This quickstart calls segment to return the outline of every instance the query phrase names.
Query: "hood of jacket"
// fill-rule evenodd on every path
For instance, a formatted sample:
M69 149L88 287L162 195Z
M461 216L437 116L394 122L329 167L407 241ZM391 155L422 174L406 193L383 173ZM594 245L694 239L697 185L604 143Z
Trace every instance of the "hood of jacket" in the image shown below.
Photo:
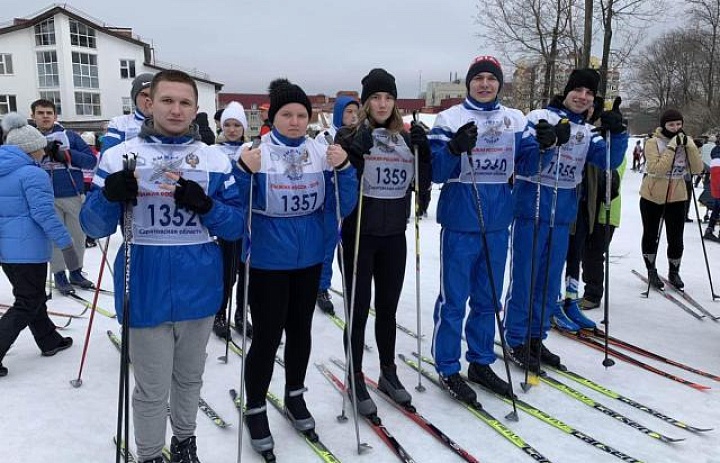
M3 177L15 171L19 168L26 165L37 165L37 163L27 154L15 145L2 145L0 148L0 177Z

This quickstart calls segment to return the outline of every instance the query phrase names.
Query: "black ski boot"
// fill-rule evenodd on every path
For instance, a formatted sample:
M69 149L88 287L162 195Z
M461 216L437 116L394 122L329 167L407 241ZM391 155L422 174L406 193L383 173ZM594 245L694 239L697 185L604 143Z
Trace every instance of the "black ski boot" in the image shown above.
M381 372L378 383L378 389L388 395L392 400L401 405L405 406L410 405L412 398L401 383L397 375L395 364L389 366L381 366Z
M540 362L549 366L556 368L562 368L562 365L560 357L552 352L544 346L541 339L537 338L533 338L531 341L531 349L535 357L539 350L540 358Z
M201 463L197 456L196 437L192 436L182 441L178 440L174 435L171 440L171 463Z
M164 461L162 457L158 457L150 460L144 460L140 463L164 463Z
M95 287L94 283L86 278L82 273L82 269L77 269L69 272L69 283L75 286L78 286L83 289L94 289Z
M41 355L47 357L54 356L59 352L66 349L70 348L73 344L73 339L70 337L63 337L60 341L57 346L51 349L44 351L42 351Z
M440 375L440 381L444 389L454 398L462 402L469 404L475 404L477 401L477 397L476 393L464 380L458 372L447 377Z
M74 294L75 290L68 280L65 271L62 271L54 273L54 281L55 287L61 294L66 296L70 294Z
M262 455L268 452L272 452L274 448L274 441L270 432L267 414L267 409L266 405L262 405L261 407L249 408L245 411L245 420L251 439L251 445L254 451Z
M704 235L703 233L703 238L709 241L720 242L720 236L718 236L714 235L713 231L713 227L708 226L706 229Z
M684 290L684 283L679 274L681 259L669 259L669 268L668 279L671 285L680 291Z
M286 390L284 401L285 409L285 413L293 425L296 430L302 433L307 433L313 431L315 427L315 421L307 408L303 395L307 391L307 387L289 391Z
M328 290L319 290L317 294L316 305L325 313L331 315L335 315L334 306L331 300L331 297Z
M471 381L481 385L495 393L510 398L511 396L510 385L505 381L497 376L491 368L490 366L472 362L468 369L468 379Z
M0 377L2 377L7 376L8 372L8 371L7 367L4 367L1 362L0 365Z
M215 316L213 324L213 331L215 335L222 339L225 339L230 336L230 330L226 318L226 313L224 309L220 309Z
M236 309L234 320L234 328L241 336L243 332L243 325L244 323L242 315L242 311ZM248 338L252 338L253 334L253 329L252 325L249 320L246 320L246 334Z
M508 350L508 354L513 362L522 368L540 374L540 365L538 361L537 354L528 344L521 344L517 346L512 347Z
M650 286L651 286L660 290L664 290L664 284L662 280L661 280L659 276L656 268L649 268L648 271L648 278Z
M356 388L355 396L357 403L357 409L358 413L364 416L370 416L378 414L376 405L370 396L365 385L364 374L361 372L357 372L354 375L355 390ZM347 390L352 401L352 384L350 380L347 381Z

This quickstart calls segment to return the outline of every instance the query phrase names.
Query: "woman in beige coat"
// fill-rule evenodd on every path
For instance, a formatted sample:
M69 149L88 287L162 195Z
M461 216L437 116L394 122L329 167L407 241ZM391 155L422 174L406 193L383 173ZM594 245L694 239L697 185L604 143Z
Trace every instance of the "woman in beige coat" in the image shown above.
M664 288L663 281L659 278L656 267L656 259L661 221L664 219L667 241L667 254L669 265L668 280L676 288L683 289L684 284L679 274L679 270L683 252L683 237L685 222L685 203L688 193L684 180L685 173L697 174L703 171L703 164L699 150L692 139L683 132L683 116L678 110L670 109L662 114L659 126L653 136L645 143L646 172L640 191L640 208L643 225L642 250L650 284L660 289Z

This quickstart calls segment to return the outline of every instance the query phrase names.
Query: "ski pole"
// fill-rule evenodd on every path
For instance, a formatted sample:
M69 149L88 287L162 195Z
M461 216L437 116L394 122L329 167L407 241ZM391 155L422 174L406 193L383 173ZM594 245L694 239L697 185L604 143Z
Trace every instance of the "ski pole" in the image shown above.
M232 306L232 301L233 291L237 275L237 264L238 254L237 241L232 241L230 244L230 251L231 259L228 279L227 283L229 287L224 288L227 304L225 308L226 312L226 317L227 327L225 339L225 354L219 357L218 360L226 364L228 363L230 336L230 325Z
M107 254L109 251L109 239L106 243L105 247L103 247L102 241L98 241L98 246L103 254ZM105 264L107 268L108 271L113 279L114 279L114 272L111 265L109 260L106 255L104 256L105 260Z
M90 340L90 335L92 328L99 295L106 262L107 258L107 254L103 253L101 260L100 268L92 304L89 323L86 332L82 355L77 378L70 381L71 385L76 388L79 388L82 384L82 373ZM108 237L105 242L109 244L110 237Z
M130 415L129 404L129 348L130 284L131 248L132 240L133 201L127 201L124 206L123 219L124 257L124 280L123 313L121 340L121 361L118 402L118 412L116 436L116 463L120 462L122 453L125 455L125 463L128 462L127 442L129 442L129 419ZM125 171L134 172L136 165L136 154L129 153L123 156L123 167ZM125 447L123 452L123 442Z
M530 287L529 291L530 299L528 306L526 332L526 340L525 345L527 349L528 356L525 362L524 375L524 382L521 382L521 388L525 393L534 385L540 383L535 375L530 376L529 363L532 319L535 299L534 295L536 283L536 259L539 229L541 186L539 177L536 186L535 211L533 229L533 236L531 250L531 264ZM538 161L538 177L542 170L542 155L540 155Z
M547 244L547 264L545 270L545 275L541 302L540 323L541 331L544 324L549 288L551 257L553 242L557 204L560 168L560 146L556 146L556 152L555 177L553 189L553 195L551 205L551 211ZM540 360L542 348L540 343L537 353L537 363L540 364ZM560 123L565 124L569 124L568 119L561 119Z
M416 315L417 349L419 354L418 361L418 383L415 389L419 392L423 392L427 389L422 385L422 371L421 314L420 277L420 235L419 220L421 206L420 205L420 180L419 157L419 147L414 145L414 170L415 186L414 190L415 196L415 215L414 219L415 239L415 275L416 309ZM418 125L417 111L413 111L413 123Z
M247 233L244 275L243 316L242 345L243 356L241 359L241 372L239 400L241 405L239 408L240 418L240 422L238 434L238 452L237 463L242 461L243 433L245 410L245 375L247 344L247 316L249 304L249 280L251 257L252 214L254 173L250 172L250 179L248 199L247 224ZM261 138L257 138L253 141L251 149L257 149L261 142Z
M720 298L720 296L715 293L713 285L712 277L709 265L705 242L702 235L702 228L697 201L695 190L694 188L691 188L693 202L697 220L698 228L700 235L700 239L703 251L704 259L710 287L712 300L714 301Z
M495 281L494 274L490 257L490 249L487 239L487 235L481 199L477 185L472 155L472 149L469 149L467 153L468 159L471 165L470 172L472 185L475 196L475 203L479 227L485 256L485 260L490 288L493 301L496 323L500 338L503 355L503 359L510 390L510 398L513 407L513 411L506 415L506 419L513 421L518 421L517 407L508 360L507 346L500 318L500 313L501 309L495 285ZM504 251L507 252L507 247Z
M609 134L606 143L606 150L605 163L606 161L605 176L606 183L605 190L605 206L604 242L605 260L604 264L605 270L604 281L604 323L605 327L604 340L604 357L602 364L607 368L616 364L609 356L608 350L609 334L609 306L610 288L609 290L610 256L609 250L610 244L610 228L612 171L610 166L611 150L611 139Z
M343 304L346 323L346 338L347 342L346 353L346 376L349 380L352 393L350 397L358 456L370 447L367 443L361 442L359 428L354 369L354 363L352 351L352 331L354 311L356 282L357 276L357 266L359 246L363 191L363 182L361 177L360 183L356 222L356 234L354 244L354 250L351 289L349 303L347 297L343 297ZM334 168L335 196L335 209L338 227L339 264L343 274L342 278L343 294L347 294L347 284L345 278L346 270L344 266L344 247L342 239L342 220L340 206L339 185L337 172ZM346 395L342 394L342 413L336 417L339 422L346 422L345 407ZM327 131L323 134L329 147L334 142Z

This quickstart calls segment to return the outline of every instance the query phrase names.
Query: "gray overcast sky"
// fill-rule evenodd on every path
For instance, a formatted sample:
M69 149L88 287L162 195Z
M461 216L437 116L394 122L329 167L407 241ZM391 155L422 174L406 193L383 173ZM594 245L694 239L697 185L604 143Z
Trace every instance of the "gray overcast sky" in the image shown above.
M372 67L384 67L395 76L401 97L417 97L421 71L423 84L430 80L448 80L451 71L463 77L472 58L481 52L479 39L474 36L478 29L474 22L476 0L368 0L358 1L336 0L129 0L121 1L75 0L67 4L113 26L131 27L135 33L155 44L156 59L207 72L212 78L225 84L224 91L265 92L268 84L275 77L286 76L309 92L334 94L339 89L360 90L360 80ZM51 2L40 0L1 0L0 21L5 22L15 17L30 15L48 6Z

